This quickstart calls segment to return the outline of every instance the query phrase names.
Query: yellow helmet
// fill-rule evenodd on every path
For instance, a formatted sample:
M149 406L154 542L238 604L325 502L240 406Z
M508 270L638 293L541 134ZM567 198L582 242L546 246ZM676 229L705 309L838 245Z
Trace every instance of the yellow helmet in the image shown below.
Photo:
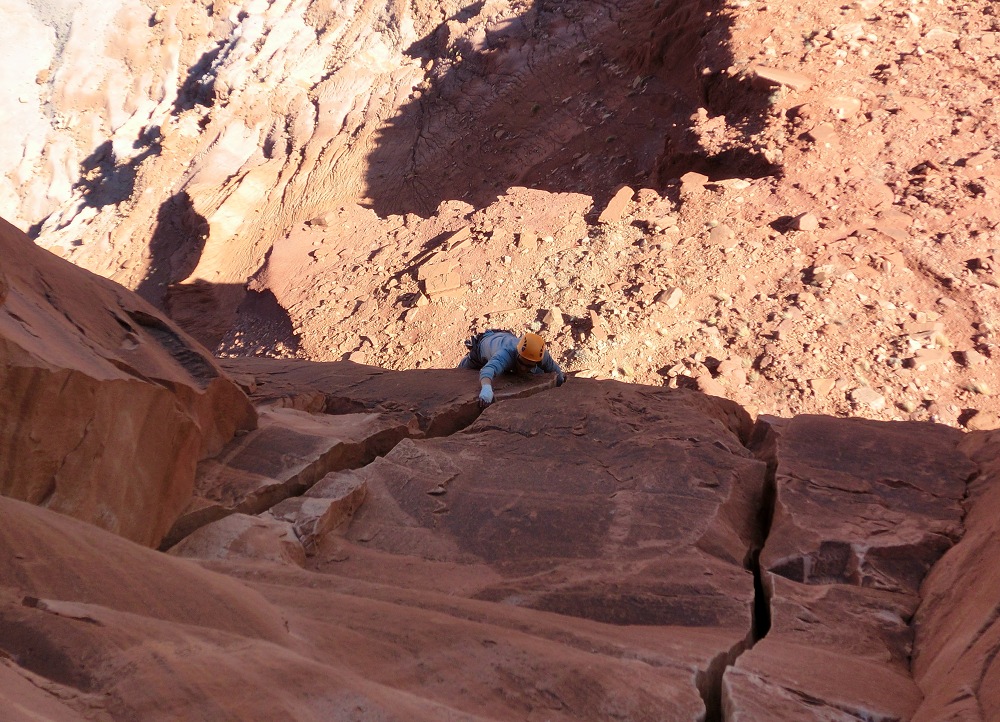
M517 350L519 356L526 360L536 363L541 362L545 348L545 343L541 336L529 332L522 335L518 341Z

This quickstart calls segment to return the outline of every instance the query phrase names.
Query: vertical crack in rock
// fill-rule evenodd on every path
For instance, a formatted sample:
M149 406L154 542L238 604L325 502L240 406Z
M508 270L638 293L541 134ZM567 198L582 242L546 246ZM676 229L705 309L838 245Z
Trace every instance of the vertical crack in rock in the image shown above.
M767 635L771 627L771 587L765 583L764 574L760 564L760 555L769 537L774 516L777 498L777 453L772 436L767 433L768 427L758 421L755 425L746 446L758 459L766 463L765 481L756 520L758 536L756 545L749 555L749 569L753 573L755 589L752 637L751 647Z
M755 595L754 600L752 639L751 646L765 637L771 628L771 607L770 590L765 583L760 562L760 555L769 535L774 514L776 499L776 465L769 461L767 467L764 492L758 514L759 544L750 554L750 570L753 574Z
M760 460L766 462L765 483L756 513L756 525L757 537L753 546L748 552L746 566L753 576L754 596L751 625L746 642L738 645L725 654L720 655L713 660L707 669L697 674L696 683L706 708L705 722L725 722L722 701L722 691L723 679L727 668L734 665L739 657L767 635L771 627L771 590L765 582L763 570L760 565L760 555L770 533L776 502L776 477L777 461L773 445L766 445L766 430L758 422L745 446Z

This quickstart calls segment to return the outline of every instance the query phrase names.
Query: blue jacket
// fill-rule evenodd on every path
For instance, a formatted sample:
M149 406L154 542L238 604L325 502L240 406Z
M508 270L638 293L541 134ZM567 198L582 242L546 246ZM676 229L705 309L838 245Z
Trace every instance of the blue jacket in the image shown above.
M478 347L479 356L485 362L480 372L480 378L493 378L498 375L516 369L518 337L508 332L495 332L485 335L480 341ZM532 369L532 373L551 373L562 374L561 369L546 349L541 361Z

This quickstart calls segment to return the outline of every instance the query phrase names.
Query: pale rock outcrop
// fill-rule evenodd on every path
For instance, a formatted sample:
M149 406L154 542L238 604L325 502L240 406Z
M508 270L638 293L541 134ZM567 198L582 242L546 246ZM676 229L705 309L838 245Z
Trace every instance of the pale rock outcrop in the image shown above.
M41 250L16 229L0 219L0 275L4 276L0 323L0 492L84 519L145 545L156 545L191 497L196 462L219 451L238 429L253 428L256 415L242 391L227 379L206 351L131 292Z
M168 551L172 555L200 559L250 559L303 566L305 562L305 552L290 523L236 513L198 529Z

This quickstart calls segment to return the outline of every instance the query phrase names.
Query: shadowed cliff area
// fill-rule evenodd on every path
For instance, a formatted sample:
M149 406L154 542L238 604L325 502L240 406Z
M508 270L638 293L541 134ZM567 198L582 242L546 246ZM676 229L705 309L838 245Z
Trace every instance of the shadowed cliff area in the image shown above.
M373 209L381 216L411 212L430 216L442 201L459 199L481 209L516 185L561 193L584 193L600 208L621 185L658 188L688 171L705 172L710 178L759 177L778 172L764 158L738 146L712 154L700 145L692 123L701 107L728 116L728 121L748 136L761 130L765 105L762 98L720 73L733 63L727 49L729 27L716 0L588 2L568 5L541 0L516 17L493 23L481 4L441 23L433 32L409 48L407 54L421 62L428 79L379 131L368 159L367 186Z

